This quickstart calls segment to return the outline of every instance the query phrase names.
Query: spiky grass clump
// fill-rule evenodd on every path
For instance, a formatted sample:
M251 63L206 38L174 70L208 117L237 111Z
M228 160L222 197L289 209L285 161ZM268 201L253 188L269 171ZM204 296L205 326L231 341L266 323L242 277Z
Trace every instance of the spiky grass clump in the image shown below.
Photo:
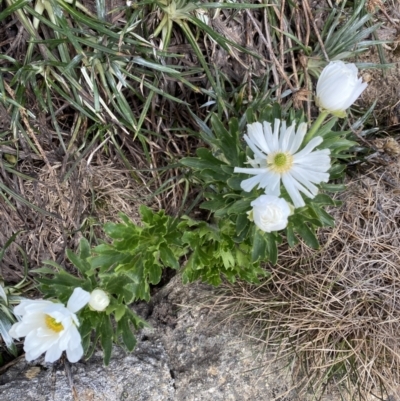
M371 393L378 396L393 395L395 391L395 384L400 373L400 348L398 338L400 330L400 194L398 187L400 180L400 169L398 164L389 170L378 169L350 182L348 191L340 196L343 206L335 212L337 228L320 232L320 243L325 245L318 254L301 244L280 254L280 265L267 267L272 275L259 287L239 286L227 287L221 300L221 304L233 303L234 315L244 317L248 328L271 349L278 350L277 359L291 360L295 382L301 388L312 392L316 400L329 388L339 391L344 399L365 399Z

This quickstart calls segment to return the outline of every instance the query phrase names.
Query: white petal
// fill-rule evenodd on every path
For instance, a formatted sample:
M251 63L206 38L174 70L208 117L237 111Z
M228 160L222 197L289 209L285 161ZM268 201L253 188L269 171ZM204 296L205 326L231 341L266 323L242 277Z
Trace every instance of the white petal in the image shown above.
M56 361L61 357L62 351L60 348L58 343L55 343L48 349L45 355L45 362L47 362L52 363Z
M251 138L246 135L244 135L244 138L247 144L253 152L256 159L261 159L265 160L266 159L266 155L260 151L258 147L256 145Z
M311 198L315 197L318 193L318 188L313 184L311 180L307 179L305 175L300 173L299 169L292 169L290 173L295 180L309 190L310 192L306 194Z
M316 191L316 193L315 194L303 185L292 176L293 180L293 184L297 189L308 197L313 199L318 192L317 188L313 185L314 184L309 183L312 189L313 187ZM291 173L288 173L288 175L291 175Z
M294 161L294 164L310 170L320 171L321 172L325 172L329 169L331 165L330 158L328 154L327 149L315 151L311 153L300 158L296 157Z
M295 184L295 180L288 174L285 174L282 178L283 185L284 185L289 195L292 200L295 207L296 209L305 205L305 203L300 193Z
M272 135L271 136L271 145L270 147L272 152L275 152L279 150L279 134L280 130L281 120L277 119L275 119L274 122L274 130Z
M299 158L301 158L310 153L311 153L314 148L323 142L323 141L322 137L318 136L319 137L315 137L312 139L310 141L301 151L297 153L293 156L293 160L296 162Z
M312 183L318 184L322 182L327 182L329 179L329 174L324 172L319 172L312 170L308 170L302 167L296 166L291 172L296 179L297 179L297 174L302 176L302 178L307 180L311 182Z
M286 152L289 148L293 140L293 136L295 135L295 122L293 122L291 126L285 129L285 131L281 132L279 143L279 147L281 151ZM283 126L282 129L283 131Z
M89 302L90 298L90 293L78 287L79 288L75 288L71 296L68 301L67 305L67 309L74 313L78 312L81 309Z
M344 104L345 109L349 108L359 97L364 90L365 90L368 85L367 83L361 83L362 80L360 79L359 85L357 85L352 94L349 98L346 104Z
M9 334L13 337L18 339L26 336L31 332L38 329L42 324L42 320L37 320L37 319L31 321L27 323L24 321L16 323L12 326L9 332Z
M77 347L73 349L68 348L66 351L69 362L74 363L78 362L82 357L83 355L83 349L81 344L79 344L78 347Z
M46 351L55 343L54 338L50 338L47 340L42 340L44 339L39 340L36 336L34 332L31 332L26 338L24 344L24 351L28 354L29 354L32 359L36 359L37 358Z
M297 152L301 145L307 132L307 124L305 123L300 123L298 127L297 131L289 148L288 147L288 152L292 154L296 154L294 153Z
M15 315L22 316L23 316L28 313L30 314L36 312L41 312L43 309L52 304L52 302L51 301L43 300L22 300L20 304L15 307L13 311Z
M69 340L68 348L73 349L78 348L81 343L81 336L79 332L76 327L72 327L69 334L70 342Z
M269 147L265 139L263 128L262 124L258 122L246 126L248 127L248 134L249 138L253 141L258 148L267 154L271 152Z
M281 178L280 174L274 173L272 173L269 179L268 184L269 185L265 186L265 191L267 195L278 196L280 196L280 182Z
M263 174L269 171L269 169L267 168L245 168L235 167L234 170L235 173L242 173L254 175Z
M242 181L240 185L243 190L247 192L251 192L251 191L255 186L259 184L263 176L262 174L258 174L253 177L250 178Z

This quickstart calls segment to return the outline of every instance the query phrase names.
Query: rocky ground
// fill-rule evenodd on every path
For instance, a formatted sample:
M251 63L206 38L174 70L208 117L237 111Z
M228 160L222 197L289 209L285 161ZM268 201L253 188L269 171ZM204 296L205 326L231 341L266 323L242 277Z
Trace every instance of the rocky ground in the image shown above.
M109 366L103 367L101 352L97 352L90 360L71 365L65 360L50 366L43 364L43 359L31 364L21 358L0 377L0 400L5 401L120 401L223 401L268 400L293 401L298 399L290 389L290 377L285 370L261 377L258 358L262 348L242 338L240 324L226 324L210 308L209 297L214 289L200 284L183 286L177 276L158 293L153 304L138 307L139 313L146 315L153 328L145 328L138 336L138 345L134 352L128 355L121 349L116 348ZM187 307L189 300L192 306Z

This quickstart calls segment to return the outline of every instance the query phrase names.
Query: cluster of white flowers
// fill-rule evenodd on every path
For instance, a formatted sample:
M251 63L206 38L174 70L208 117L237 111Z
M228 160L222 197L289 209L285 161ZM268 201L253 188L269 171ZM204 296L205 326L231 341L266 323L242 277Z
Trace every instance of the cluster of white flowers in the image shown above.
M264 189L265 193L251 203L253 209L249 216L260 229L266 232L278 231L285 228L288 223L288 218L293 211L287 201L280 197L282 183L295 208L306 206L303 196L313 199L319 191L317 185L329 180L329 170L331 166L330 149L315 150L323 142L323 138L319 136L313 138L302 148L303 142L307 132L307 123L300 123L297 128L294 121L291 126L287 127L286 122L276 119L273 128L269 122L256 122L247 126L247 135L243 135L247 144L254 154L254 159L248 159L249 168L235 167L234 172L248 174L254 176L241 182L241 188L248 193L255 187ZM349 108L365 89L367 84L358 79L358 70L354 64L346 64L340 61L335 61L328 64L322 72L317 84L316 95L317 104L323 112L343 117L347 108Z
M12 337L17 339L25 337L24 346L25 356L27 361L31 361L37 358L45 352L45 362L54 362L59 359L63 351L66 351L67 357L70 362L76 362L80 360L83 355L82 340L78 329L79 325L79 321L76 313L88 304L92 310L99 311L104 311L110 302L109 296L102 289L97 289L90 293L80 288L75 288L68 302L66 308L63 304L41 299L37 300L23 300L19 305L14 308L14 313L19 321L12 326L9 333Z

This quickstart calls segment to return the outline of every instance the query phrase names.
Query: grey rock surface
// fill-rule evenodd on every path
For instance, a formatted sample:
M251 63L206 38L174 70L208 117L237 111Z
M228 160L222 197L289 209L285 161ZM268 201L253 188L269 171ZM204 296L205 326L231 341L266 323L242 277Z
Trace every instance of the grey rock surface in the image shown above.
M138 344L133 353L127 354L121 349L115 347L110 365L104 368L100 351L87 361L71 364L62 360L52 365L41 364L40 360L33 364L21 359L0 376L0 401L210 401L265 401L298 401L295 395L290 389L290 381L288 377L275 375L263 376L255 361L260 349L243 340L240 333L240 327L233 324L226 325L206 307L195 301L214 291L209 287L199 284L183 286L176 277L157 293L150 305L140 305L137 310L152 324L152 329L145 329L138 334Z

